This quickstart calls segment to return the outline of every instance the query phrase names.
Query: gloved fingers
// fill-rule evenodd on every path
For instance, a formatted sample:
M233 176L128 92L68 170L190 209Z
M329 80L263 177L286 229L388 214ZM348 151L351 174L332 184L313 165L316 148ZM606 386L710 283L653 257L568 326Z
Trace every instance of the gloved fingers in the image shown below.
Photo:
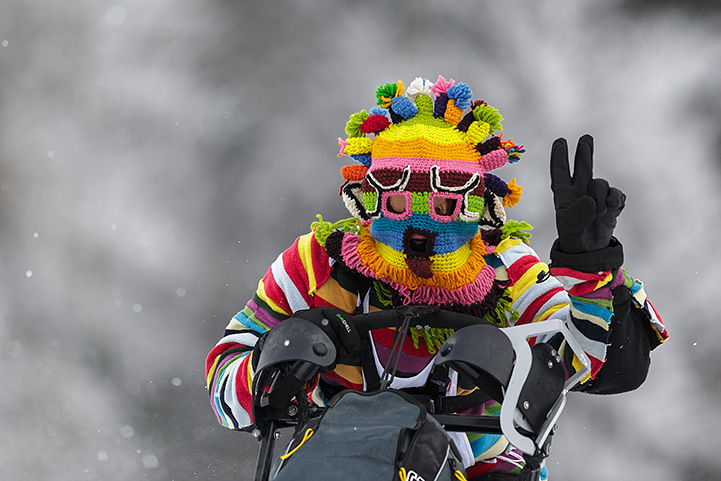
M609 193L607 202L608 208L613 210L617 209L622 210L625 206L626 195L619 189L614 187L609 188Z
M593 179L593 163L594 141L592 136L585 134L579 140L576 149L574 161L574 170L572 178L572 183L580 188L584 186L587 190Z
M360 336L355 326L352 321L351 316L344 311L340 309L332 307L324 307L323 311L339 340L343 348L348 352L353 352L359 350L361 342Z
M571 184L571 176L568 158L568 148L566 139L562 138L557 138L552 145L550 161L551 188L554 193L554 201L558 187L562 185L565 186Z
M576 149L574 160L573 173L570 172L568 153L568 146L566 140L562 138L557 139L554 143L551 150L551 186L554 196L554 205L557 211L567 208L582 196L591 195L605 213L605 202L599 202L600 198L593 195L592 191L593 177L593 160L594 142L592 136L586 134L579 139Z
M596 201L597 215L602 216L606 214L608 206L609 197L609 191L610 187L608 182L604 179L599 178L593 179L589 187L589 195Z
M326 318L322 308L313 307L308 309L294 311L291 317L304 319L310 321L315 324L323 328L329 325L326 321L326 323L321 322Z
M613 216L614 218L618 217L625 206L625 202L626 198L625 194L620 190L614 187L610 187L606 202L608 210L608 215Z
M338 336L334 325L329 318L329 316L325 311L326 307L315 307L308 309L295 311L292 317L304 319L311 322L321 328L330 338L336 346L340 346L340 340Z
M252 350L251 357L251 364L253 371L257 370L257 367L261 352L263 348L268 336L270 331L266 331L257 339L255 344Z
M592 197L588 196L583 196L568 207L557 212L556 218L559 237L566 235L578 235L592 224L596 218L596 212L597 208L596 203Z

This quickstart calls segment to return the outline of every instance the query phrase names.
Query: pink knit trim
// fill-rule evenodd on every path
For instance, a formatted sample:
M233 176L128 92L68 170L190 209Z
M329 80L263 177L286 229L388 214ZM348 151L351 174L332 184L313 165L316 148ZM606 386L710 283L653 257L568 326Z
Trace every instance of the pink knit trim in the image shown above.
M360 242L360 238L358 235L346 233L343 237L341 252L342 259L347 266L360 272L365 275L370 271L367 267L362 264L360 257L358 254L358 247ZM364 269L367 272L363 272Z
M384 169L382 168L403 169L409 165L413 165L413 171L417 172L430 171L431 167L436 166L442 166L443 170L451 170L471 173L483 173L487 172L478 162L470 161L450 160L434 158L408 157L395 156L393 157L373 158L371 170ZM485 155L482 159L486 159Z

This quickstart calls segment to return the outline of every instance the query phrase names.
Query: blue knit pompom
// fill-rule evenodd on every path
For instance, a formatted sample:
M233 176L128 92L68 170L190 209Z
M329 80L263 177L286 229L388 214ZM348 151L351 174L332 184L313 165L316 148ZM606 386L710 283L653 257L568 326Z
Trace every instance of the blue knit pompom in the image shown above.
M472 92L469 86L464 83L458 83L450 87L447 92L449 98L455 100L455 105L460 109L464 109L470 107L470 100L472 97Z

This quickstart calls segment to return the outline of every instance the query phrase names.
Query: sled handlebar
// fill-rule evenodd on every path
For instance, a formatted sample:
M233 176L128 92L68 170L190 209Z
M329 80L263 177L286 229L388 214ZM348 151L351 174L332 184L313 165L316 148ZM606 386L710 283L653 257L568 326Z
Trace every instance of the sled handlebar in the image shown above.
M452 369L502 403L499 427L513 445L525 452L533 452L545 441L565 404L565 395L589 370L590 362L563 322L557 319L506 328L502 328L476 317L424 306L409 306L402 308L352 316L352 322L363 338L368 339L367 331L392 327L399 327L406 321L406 325L419 328L448 328L456 331L444 344L431 362ZM337 352L334 343L320 327L304 319L290 317L269 332L259 359L254 383L253 414L257 424L271 419L280 427L297 425L304 415L299 413L320 411L309 405L303 394L305 384L319 373L329 370L336 364ZM527 340L532 337L551 336L560 332L583 366L569 378L565 380L560 355L547 344L537 343L531 348ZM458 430L481 426L458 418Z
M447 311L439 308L419 305L420 306L405 306L391 310L377 311L352 316L353 323L358 331L363 332L392 327L399 327L405 316L410 316L410 323L411 327L452 329L456 330L468 326L482 324L494 325L483 319L471 315Z

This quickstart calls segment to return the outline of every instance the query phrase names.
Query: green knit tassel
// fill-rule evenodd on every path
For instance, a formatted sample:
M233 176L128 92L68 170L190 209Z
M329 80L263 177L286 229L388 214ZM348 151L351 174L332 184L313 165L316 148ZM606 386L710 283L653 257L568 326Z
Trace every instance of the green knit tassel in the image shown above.
M334 231L351 232L358 234L361 232L361 223L359 219L355 218L342 219L334 223L327 222L323 220L322 216L319 214L317 215L318 221L313 222L310 227L314 231L314 235L317 241L321 246L325 246L325 242L328 236Z
M531 232L525 232L534 229L531 225L524 221L507 220L501 228L502 234L503 239L510 237L515 237L521 239L523 242L528 243L531 236Z
M373 280L373 283L378 300L383 306L390 309L393 308L392 294L391 290L387 285L382 282L378 280Z
M419 343L420 337L423 337L429 353L434 354L438 351L443 344L455 331L452 329L446 329L434 328L428 329L411 327L409 330L415 348L419 348Z
M520 315L517 311L512 308L509 299L505 297L502 297L497 300L494 310L486 313L483 317L486 320L501 327L506 327L510 325L514 325L517 320L519 319Z

